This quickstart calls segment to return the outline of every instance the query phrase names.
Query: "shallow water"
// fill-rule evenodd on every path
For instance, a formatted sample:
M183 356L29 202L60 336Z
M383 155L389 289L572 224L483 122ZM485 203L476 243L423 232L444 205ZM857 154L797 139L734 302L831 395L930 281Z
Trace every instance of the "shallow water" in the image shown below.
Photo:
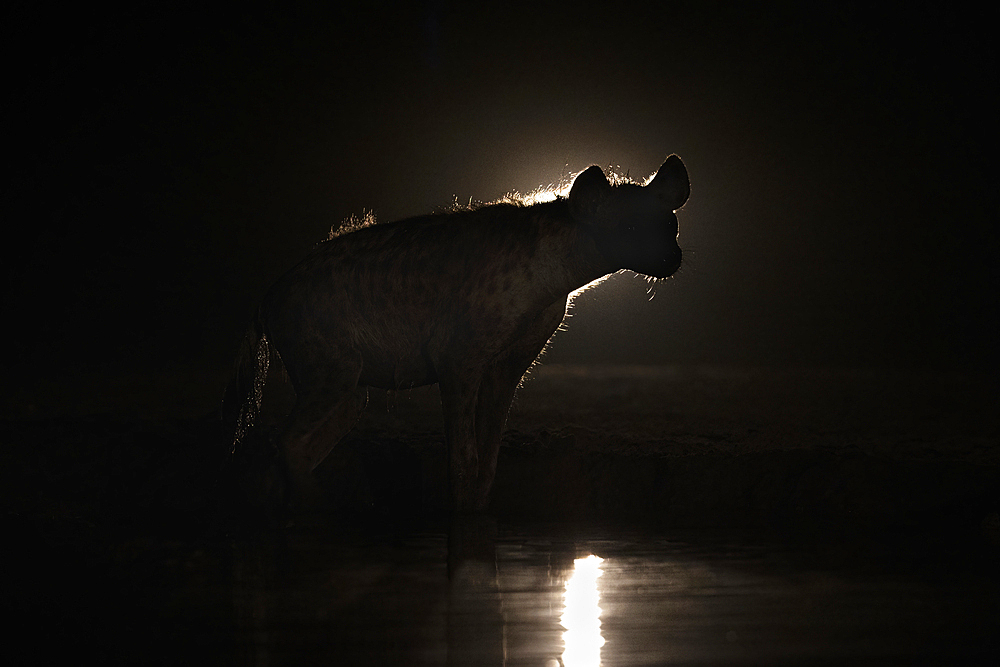
M274 538L230 541L162 560L144 595L145 617L158 626L145 658L203 658L215 664L535 665L548 667L581 665L974 664L996 656L1000 611L997 581L988 568L971 569L912 556L900 562L895 555L769 543L740 535L704 531L653 535L596 527L500 525L487 521L456 526L336 535L325 529L294 529Z
M1000 621L997 555L996 393L913 377L883 378L879 374L629 368L540 368L512 414L490 507L500 523L425 524L447 508L447 455L440 436L440 400L435 388L395 396L392 407L373 400L364 420L338 449L346 464L320 470L338 517L353 516L351 529L325 524L236 539L217 536L259 520L240 504L241 486L217 472L232 466L215 415L177 422L99 418L3 422L2 478L5 582L0 593L14 664L63 662L64 647L73 646L80 664L405 664L571 665L574 654L593 664L997 664ZM583 516L596 521L629 520L647 530L568 523ZM600 566L574 577L575 559L600 556ZM779 531L796 537L768 539L734 529ZM383 523L360 530L356 523L369 518ZM581 607L567 616L566 594ZM909 537L874 540L895 530Z

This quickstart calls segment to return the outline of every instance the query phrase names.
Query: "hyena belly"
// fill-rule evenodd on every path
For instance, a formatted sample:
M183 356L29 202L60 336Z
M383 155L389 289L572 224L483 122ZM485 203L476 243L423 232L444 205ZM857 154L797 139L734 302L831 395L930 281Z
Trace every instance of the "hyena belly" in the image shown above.
M394 389L439 383L449 455L449 476L454 510L475 511L486 508L503 427L517 385L562 321L569 293L611 272L627 267L659 278L669 276L680 264L675 211L688 195L687 173L679 159L672 155L647 187L630 184L611 185L599 168L591 167L576 179L568 198L531 206L500 204L367 227L325 242L273 286L262 303L258 321L265 337L277 350L296 391L296 403L280 443L295 503L308 506L322 497L311 472L357 420L366 386Z

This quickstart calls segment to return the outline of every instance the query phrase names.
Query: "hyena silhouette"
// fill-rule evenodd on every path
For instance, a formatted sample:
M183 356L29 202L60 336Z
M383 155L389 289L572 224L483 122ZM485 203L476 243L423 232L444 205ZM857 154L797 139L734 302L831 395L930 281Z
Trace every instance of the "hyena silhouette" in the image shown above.
M645 187L627 181L612 185L599 167L593 165L576 178L567 197L531 205L500 203L363 227L323 242L269 289L247 334L243 355L255 372L239 374L229 389L243 399L236 426L234 451L258 414L271 345L277 351L295 391L296 401L278 445L292 505L305 508L321 501L322 493L312 472L356 422L365 403L367 388L399 389L438 383L443 407L452 505L455 512L484 511L494 478L502 432L517 387L564 318L570 293L609 274L625 268L659 279L672 275L681 264L676 211L686 202L691 188L682 159L672 154Z

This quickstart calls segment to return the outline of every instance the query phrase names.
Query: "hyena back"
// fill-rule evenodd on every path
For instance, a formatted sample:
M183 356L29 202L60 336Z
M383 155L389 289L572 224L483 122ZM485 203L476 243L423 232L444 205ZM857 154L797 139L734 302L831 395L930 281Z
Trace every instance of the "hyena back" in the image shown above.
M686 168L677 156L669 157L646 187L630 183L612 185L598 166L591 167L575 178L568 197L529 206L505 203L378 224L337 236L321 245L271 287L260 306L244 352L256 369L239 388L245 398L236 433L237 444L251 423L258 408L269 344L277 350L296 393L296 402L278 445L294 504L306 508L322 498L312 472L358 419L367 387L398 389L438 383L443 406L453 509L458 512L481 511L487 505L504 424L517 386L564 318L569 293L612 272L627 268L659 279L672 275L681 264L676 211L688 200L689 184Z

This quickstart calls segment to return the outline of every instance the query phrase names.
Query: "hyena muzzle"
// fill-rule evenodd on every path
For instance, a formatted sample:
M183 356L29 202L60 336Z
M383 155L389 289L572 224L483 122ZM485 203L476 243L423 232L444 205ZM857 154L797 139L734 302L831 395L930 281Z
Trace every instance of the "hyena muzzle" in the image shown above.
M244 402L236 422L235 448L257 415L270 346L276 350L295 390L296 402L278 444L293 506L307 508L323 498L312 472L358 420L368 386L392 390L438 383L443 407L452 504L456 513L485 510L495 473L502 431L517 386L564 318L570 292L624 268L656 278L670 277L681 265L676 212L687 200L691 188L682 159L672 154L646 186L625 182L612 185L599 167L593 165L576 178L567 197L531 205L500 203L364 227L323 242L267 291L249 331L243 353L255 372L239 374L230 390Z

